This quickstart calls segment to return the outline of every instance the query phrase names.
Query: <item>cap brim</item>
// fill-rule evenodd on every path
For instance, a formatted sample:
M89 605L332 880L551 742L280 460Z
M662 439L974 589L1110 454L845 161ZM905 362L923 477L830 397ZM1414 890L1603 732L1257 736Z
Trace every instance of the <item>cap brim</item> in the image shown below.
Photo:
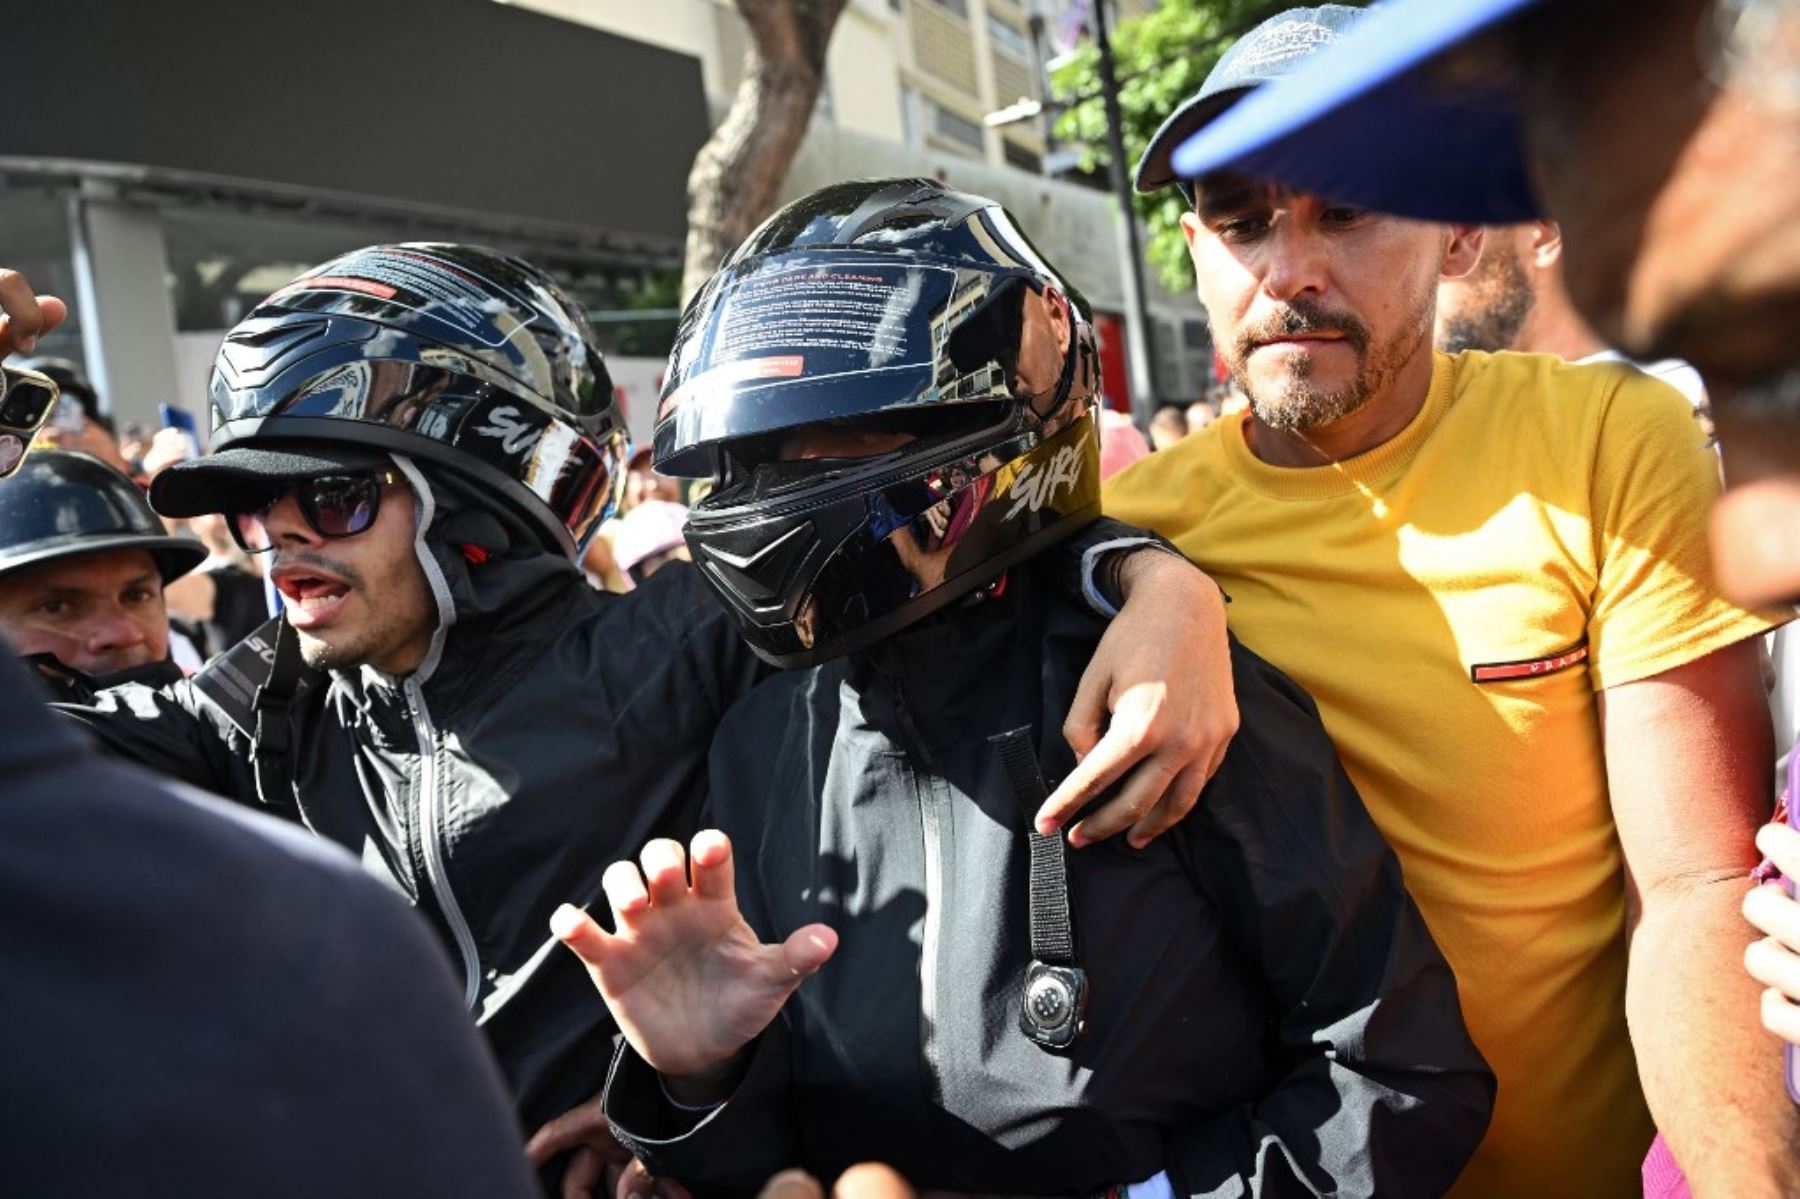
M226 511L263 498L285 481L345 471L373 470L389 464L389 455L379 450L346 444L322 443L285 445L280 448L230 446L210 456L177 464L159 473L150 484L149 497L152 507L164 517L182 518Z
M1137 165L1134 180L1135 189L1141 193L1150 193L1171 185L1181 185L1185 180L1175 172L1172 160L1176 148L1233 103L1248 93L1250 89L1240 88L1210 95L1193 97L1167 118L1153 136Z
M0 568L0 573L8 573L26 567L72 557L122 550L137 550L150 553L165 584L190 572L208 557L207 550L191 538L137 533L120 533L115 535L74 536L41 547L35 551L9 557Z
M1445 52L1498 25L1541 0L1398 0L1375 9L1350 33L1280 80L1264 85L1175 148L1171 157L1172 174L1185 181L1228 168L1358 206L1424 220L1510 223L1535 219L1541 212L1530 185L1516 96L1510 85L1449 85L1429 68Z

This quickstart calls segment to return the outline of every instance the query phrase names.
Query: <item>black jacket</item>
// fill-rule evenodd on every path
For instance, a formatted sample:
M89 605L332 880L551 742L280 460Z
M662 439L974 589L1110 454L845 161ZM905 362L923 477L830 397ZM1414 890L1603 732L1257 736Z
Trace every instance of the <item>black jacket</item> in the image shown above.
M1169 1171L1178 1195L1436 1195L1454 1180L1486 1129L1495 1083L1463 1028L1454 979L1402 885L1400 869L1341 768L1308 696L1271 666L1233 643L1241 729L1192 818L1141 852L1113 840L1069 854L1070 902L1092 993L1088 1030L1065 1058L1038 1048L1018 1030L1019 989L1029 957L1025 815L987 738L1030 724L1048 774L1073 766L1058 729L1102 626L1027 571L1016 571L1002 599L934 619L860 656L766 681L729 715L713 745L711 820L734 838L739 895L748 920L769 941L815 920L838 928L841 947L756 1044L748 1074L730 1101L703 1120L669 1105L652 1070L623 1047L605 1099L610 1119L656 1174L749 1191L776 1169L800 1164L827 1178L861 1159L892 1163L918 1187L991 1194L1084 1194Z
M548 920L558 903L592 901L606 866L654 836L691 834L705 791L705 753L714 729L733 699L747 692L762 670L691 569L666 568L629 600L594 591L564 559L540 554L475 566L434 539L429 548L455 618L427 666L403 682L370 670L316 676L291 711L291 792L269 807L358 854L370 871L392 883L433 923L452 956L464 997L503 1068L527 1130L598 1094L612 1049L612 1025L578 960L549 936ZM219 795L258 805L249 736L191 681L164 688L111 688L86 706L64 706L120 755Z
M98 758L77 730L52 718L20 668L0 659L0 939L0 1158L8 1195L188 1196L533 1195L503 1083L459 1008L455 986L428 934L395 897L363 876L352 858L288 826Z
M421 552L443 619L425 665L404 681L365 669L312 677L290 714L292 790L271 807L361 856L368 869L393 883L432 921L457 962L466 1000L503 1067L527 1131L598 1094L612 1050L613 1025L578 960L549 936L548 919L559 903L595 904L605 868L655 836L691 836L705 795L706 751L723 713L767 672L748 649L692 567L666 566L628 598L595 592L566 560L539 552L472 565L452 543L457 514L427 510ZM250 735L192 681L162 688L114 687L86 705L63 706L117 753L208 791L259 804ZM1082 548L1138 532L1099 521L1068 547L1054 551L1063 589L1076 593Z

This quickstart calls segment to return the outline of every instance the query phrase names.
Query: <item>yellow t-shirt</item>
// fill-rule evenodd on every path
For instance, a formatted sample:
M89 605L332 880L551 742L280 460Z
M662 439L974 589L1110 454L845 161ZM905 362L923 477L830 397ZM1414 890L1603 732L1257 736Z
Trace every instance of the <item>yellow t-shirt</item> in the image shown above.
M1354 783L1403 863L1407 883L1458 978L1466 1021L1500 1081L1492 1129L1453 1194L1499 1198L1638 1195L1640 1162L1652 1134L1626 1033L1623 875L1594 700L1595 690L1661 673L1772 626L1716 597L1703 528L1718 476L1687 401L1675 390L1624 365L1573 366L1544 355L1436 355L1429 395L1419 415L1391 442L1337 465L1295 469L1266 465L1247 449L1242 413L1127 468L1104 491L1106 514L1164 534L1226 589L1233 632L1312 693Z

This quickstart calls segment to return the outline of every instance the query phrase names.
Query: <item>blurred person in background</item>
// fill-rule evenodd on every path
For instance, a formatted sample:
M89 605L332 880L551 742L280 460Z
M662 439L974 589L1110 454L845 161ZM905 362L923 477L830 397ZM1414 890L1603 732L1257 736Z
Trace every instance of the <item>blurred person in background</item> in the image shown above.
M1484 231L1475 225L1400 220L1318 191L1232 168L1193 172L1179 150L1240 113L1387 11L1327 5L1272 17L1227 52L1194 98L1172 114L1140 164L1140 187L1178 186L1194 207L1182 218L1213 334L1251 400L1251 411L1123 475L1108 492L1109 510L1172 534L1231 592L1233 630L1314 693L1349 770L1406 865L1408 881L1458 975L1472 1032L1501 1080L1493 1128L1458 1188L1466 1195L1619 1194L1635 1186L1656 1119L1701 1148L1702 1176L1718 1187L1777 1182L1765 1145L1792 1132L1791 1112L1762 1103L1766 1053L1717 995L1743 945L1736 909L1750 835L1765 812L1769 733L1756 636L1782 620L1722 600L1707 561L1703 515L1719 483L1686 401L1637 372L1521 354L1432 354L1437 283L1475 267ZM1411 143L1374 117L1343 137ZM1435 181L1430 160L1400 177L1428 191ZM1465 6L1444 4L1414 18L1425 23Z
M643 583L662 567L673 561L692 561L684 537L684 527L689 510L683 505L660 499L643 500L620 519L613 543L614 561L633 587Z
M40 431L39 437L47 446L87 454L131 477L136 478L136 468L121 450L111 418L103 412L98 395L82 371L67 359L47 357L21 359L15 365L44 374L58 385L60 396L58 407Z
M263 625L271 615L257 556L247 555L235 542L222 515L210 512L185 521L188 531L206 548L207 556L194 571L170 583L164 593L171 615L208 658L224 652Z
M1209 399L1202 399L1188 406L1184 414L1187 434L1191 435L1202 431L1214 424L1220 415L1215 403Z
M1629 364L1679 389L1699 413L1706 408L1706 390L1696 369L1675 359L1635 363L1608 347L1575 310L1562 280L1563 245L1559 227L1549 220L1486 228L1480 258L1470 273L1439 282L1435 341L1439 349L1451 354L1467 350L1547 353L1577 363L1617 362Z
M237 544L225 519L218 513L203 513L189 518L165 520L165 524L198 540L206 548L207 557L195 570L174 583L165 591L171 617L208 659L239 643L270 618L272 598L262 574L262 562ZM150 438L140 459L141 476L147 489L166 468L194 458L194 442L185 430L165 426Z
M616 514L603 522L583 551L580 566L590 586L598 590L621 594L632 589L628 577L617 565L614 544L622 519Z
M1101 443L1101 472L1103 478L1109 477L1150 453L1150 445L1128 414L1111 409L1102 408L1098 418Z
M1186 412L1180 406L1171 404L1158 407L1150 422L1149 435L1153 449L1157 451L1166 450L1188 435L1189 430Z
M639 504L651 500L679 503L683 500L681 481L658 474L652 464L652 451L650 447L641 447L633 452L629 461L624 490L620 505L621 514L628 512Z
M140 472L142 459L150 444L154 430L141 421L127 420L119 425L119 444L121 455L133 466L132 477L137 477Z
M51 680L67 681L68 672L90 677L98 685L130 679L152 683L171 682L200 667L200 657L185 639L172 635L164 590L200 565L207 552L194 540L168 535L134 482L106 463L85 454L40 448L31 453L16 475L0 481L0 635L16 655L40 660ZM181 647L180 661L171 652L172 644Z

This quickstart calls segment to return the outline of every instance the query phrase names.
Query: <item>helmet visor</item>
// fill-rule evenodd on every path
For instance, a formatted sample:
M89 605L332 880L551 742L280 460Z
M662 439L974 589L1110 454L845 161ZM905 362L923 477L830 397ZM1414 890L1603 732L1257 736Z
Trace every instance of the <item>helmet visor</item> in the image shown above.
M1026 317L1040 308L1024 303L1029 273L912 261L901 265L882 255L822 250L751 261L718 275L686 315L668 377L655 438L657 468L666 474L704 476L714 469L709 449L721 443L816 423L929 405L1015 400L1025 392L1052 392L1061 373L1065 344L1040 368L1031 346L1056 343Z
M503 387L463 373L414 362L393 360L350 360L327 368L293 393L273 395L267 389L214 387L215 427L222 435L265 438L273 435L330 440L360 440L345 424L363 426L362 440L402 452L418 452L418 443L402 439L388 446L382 432L409 434L469 456L521 485L565 522L576 542L605 516L623 480L624 440L617 431L598 441ZM456 455L441 460L455 466Z

